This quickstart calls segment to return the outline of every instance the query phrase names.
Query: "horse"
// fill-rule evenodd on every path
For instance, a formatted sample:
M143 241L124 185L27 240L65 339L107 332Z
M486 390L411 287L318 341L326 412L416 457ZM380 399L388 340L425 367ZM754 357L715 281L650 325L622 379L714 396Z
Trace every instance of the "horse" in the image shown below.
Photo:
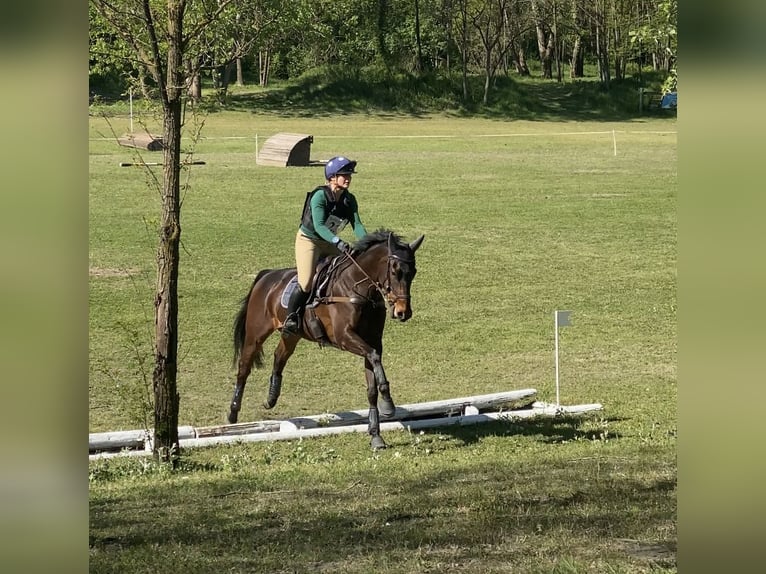
M312 291L301 319L301 332L287 336L282 334L275 350L267 398L263 405L264 409L273 409L281 393L283 369L301 339L336 348L364 358L368 405L368 432L372 449L377 450L387 446L380 434L380 418L391 418L395 413L395 406L382 362L382 337L388 309L392 319L405 323L412 317L411 286L416 273L415 253L424 239L424 235L408 244L390 229L378 229L356 242L350 252L320 261L313 282ZM262 269L256 276L247 295L242 300L234 321L234 364L237 374L228 420L232 424L237 422L246 382L254 364L257 369L263 366L263 343L275 331L280 331L286 317L285 290L298 274L296 268Z

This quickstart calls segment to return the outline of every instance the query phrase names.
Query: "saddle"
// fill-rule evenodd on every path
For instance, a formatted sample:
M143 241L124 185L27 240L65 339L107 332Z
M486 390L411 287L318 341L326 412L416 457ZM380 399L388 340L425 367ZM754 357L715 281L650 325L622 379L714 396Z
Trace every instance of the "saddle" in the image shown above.
M318 263L312 283L312 288L304 308L314 308L328 298L329 288L331 284L334 272L338 267L343 258L341 256L323 257ZM297 273L291 279L285 287L281 296L280 303L283 308L287 308L290 296L297 287L298 283Z
M339 298L329 297L330 288L336 271L339 267L343 257L339 256L321 258L317 265L312 284L312 288L304 307L304 322L309 333L317 342L321 348L330 343L321 322L316 316L315 308L322 303L333 302ZM287 284L282 294L280 302L283 308L287 308L289 299L292 293L298 286L297 273Z

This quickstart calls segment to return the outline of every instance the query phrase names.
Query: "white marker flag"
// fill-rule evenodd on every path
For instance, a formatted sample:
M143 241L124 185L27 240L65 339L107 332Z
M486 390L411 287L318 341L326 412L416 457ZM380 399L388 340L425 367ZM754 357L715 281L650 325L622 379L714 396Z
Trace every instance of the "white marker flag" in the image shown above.
M555 318L554 334L555 336L555 364L556 386L556 405L560 405L559 378L559 338L558 331L559 327L570 326L570 315L571 311L562 311L556 310L554 314Z

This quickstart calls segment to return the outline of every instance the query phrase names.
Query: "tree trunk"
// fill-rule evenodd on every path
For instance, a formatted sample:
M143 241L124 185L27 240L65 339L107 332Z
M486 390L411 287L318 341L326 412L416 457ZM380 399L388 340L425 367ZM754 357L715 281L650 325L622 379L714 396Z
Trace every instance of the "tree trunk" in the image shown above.
M584 74L584 56L582 48L582 38L579 34L575 37L571 53L570 68L570 78L581 78Z
M548 25L542 19L537 0L532 0L532 6L535 22L538 50L541 66L541 74L544 79L552 79L552 59L553 35L547 32Z
M192 59L186 59L187 92L189 99L194 102L199 102L202 96L201 81L199 70L194 65Z
M178 456L178 417L180 397L177 391L178 303L178 279L180 234L180 156L182 89L184 85L182 30L185 3L168 1L168 47L166 79L162 96L163 108L163 140L165 146L163 160L162 214L160 226L160 240L157 252L157 287L155 301L155 365L153 373L153 385L155 405L154 454L160 461L176 463Z
M552 44L553 34L546 35L542 27L538 27L537 31L539 52L541 64L541 74L544 79L552 79L553 75L552 70L553 66L552 57Z
M561 52L561 44L558 33L558 27L557 4L554 0L553 7L553 29L551 37L556 68L557 82L562 82L561 60L560 56Z
M419 0L415 0L415 24L416 44L417 48L416 63L416 72L421 75L423 68L422 44L421 40Z
M609 89L610 79L610 70L607 43L602 21L600 19L596 24L595 34L597 58L600 81L605 88Z
M244 86L243 71L242 58L238 57L236 60L236 86Z
M270 70L271 54L270 49L266 48L266 49L259 50L258 54L259 62L259 85L264 88L268 85Z
M460 50L461 54L462 78L462 84L463 100L464 104L468 102L469 96L467 75L468 61L468 25L467 0L461 0L460 6L461 14L461 43Z
M488 105L488 96L491 84L492 74L489 62L487 61L485 64L485 79L484 86L483 97L482 101L484 105ZM487 59L488 61L491 54L487 54Z
M526 62L525 51L523 47L520 47L513 49L512 54L513 63L517 73L522 76L530 76L530 71Z

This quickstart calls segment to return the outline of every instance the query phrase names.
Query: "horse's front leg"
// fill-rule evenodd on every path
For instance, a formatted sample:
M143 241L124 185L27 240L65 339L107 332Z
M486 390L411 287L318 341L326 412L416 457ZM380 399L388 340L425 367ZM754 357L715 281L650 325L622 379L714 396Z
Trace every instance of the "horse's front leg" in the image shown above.
M380 433L380 419L379 415L382 411L379 412L378 405L378 388L373 370L368 359L365 359L365 375L367 386L367 394L369 406L368 421L368 433L371 437L371 445L374 450L383 449L387 446Z
M367 394L369 407L368 422L368 432L371 436L371 445L373 449L381 449L387 446L380 434L380 415L391 417L396 409L390 396L389 386L381 360L381 346L374 347L370 345L355 332L349 329L345 331L344 336L337 342L337 346L342 349L365 358L365 374L367 385ZM380 412L378 408L378 399L379 391L383 398Z
M394 416L396 408L390 393L390 385L385 375L382 365L379 360L380 367L376 374L375 366L371 360L365 357L365 370L368 386L372 383L380 394L379 412L382 418L386 419ZM378 383L378 377L382 375L383 383ZM377 353L380 358L380 351L378 348Z

